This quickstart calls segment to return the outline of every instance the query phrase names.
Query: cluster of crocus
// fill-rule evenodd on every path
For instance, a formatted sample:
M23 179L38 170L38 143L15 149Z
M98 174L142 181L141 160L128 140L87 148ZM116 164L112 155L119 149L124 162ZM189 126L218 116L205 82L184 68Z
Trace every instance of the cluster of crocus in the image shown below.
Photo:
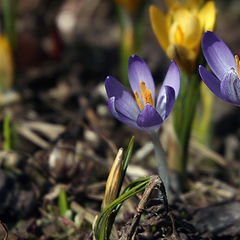
M174 164L180 169L172 168L176 171L183 175L185 174L188 151L188 145L191 133L191 128L194 117L195 111L199 98L200 85L199 76L196 72L197 66L199 62L198 58L202 39L202 51L209 66L212 70L213 74L200 65L198 70L203 81L214 94L224 100L240 107L240 61L238 56L234 56L222 40L210 31L214 28L215 21L216 9L213 1L206 2L198 0L191 1L185 0L183 4L175 0L166 0L168 11L166 15L154 6L150 6L150 14L152 26L159 42L162 47L172 61L157 97L155 97L155 85L150 71L147 65L140 57L133 55L129 58L128 67L128 77L133 95L117 80L111 76L107 77L105 83L107 94L109 98L108 105L111 112L118 120L130 126L147 132L151 135L158 163L160 177L162 178L166 188L168 187L167 165L164 154L157 137L157 133L161 125L171 112L174 104L179 92L180 84L180 73L178 67L179 65L185 74L183 80L186 89L183 89L184 97L180 101L175 112L175 118L178 122L175 129L180 141L182 149L177 153L180 157L174 154ZM182 161L182 164L175 164L177 161ZM209 110L207 113L211 112L211 107L207 106Z
M214 74L207 71L203 66L199 66L199 72L203 81L212 92L217 96L222 99L235 105L240 106L240 63L239 58L236 54L234 58L232 53L225 43L217 36L212 32L207 31L204 35L202 41L202 47L203 53L208 64Z
M134 98L131 94L118 80L111 76L107 76L105 83L107 94L109 98L108 105L111 112L118 120L132 127L146 131L152 134L156 133L163 122L169 115L172 109L179 92L180 84L180 75L178 67L174 61L171 63L156 100L155 99L155 85L150 71L146 63L139 57L135 55L129 57L128 69L128 73L130 85L134 94Z
M132 127L146 131L152 136L156 154L162 158L161 147L156 140L156 134L164 121L169 116L179 92L180 84L180 73L176 63L172 61L156 100L155 99L155 85L150 70L144 61L136 55L132 55L129 59L128 70L128 75L131 88L134 94L134 97L118 80L111 76L107 76L105 83L107 94L109 98L108 105L111 112L118 120ZM202 50L207 62L214 74L206 70L203 66L199 65L199 72L203 81L214 94L224 100L236 105L240 106L240 61L238 56L234 56L224 42L212 32L206 31L202 39ZM159 168L159 174L165 184L168 185L167 166L165 159L160 161Z
M213 1L209 1L201 6L202 1L198 0L193 1L187 0L183 3L181 3L176 0L166 0L168 11L166 15L155 6L150 6L150 14L152 27L155 34L161 46L166 53L170 59L174 59L184 72L192 74L196 68L196 60L199 54L200 45L202 33L208 30L212 32L215 22L215 17L216 13L215 6Z

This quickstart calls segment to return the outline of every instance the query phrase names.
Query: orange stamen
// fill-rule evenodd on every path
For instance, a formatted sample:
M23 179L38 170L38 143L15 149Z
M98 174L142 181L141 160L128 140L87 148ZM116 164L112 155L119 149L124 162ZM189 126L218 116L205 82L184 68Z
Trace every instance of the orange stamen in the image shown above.
M142 111L144 106L145 106L147 102L148 103L153 107L154 107L154 104L153 99L151 94L151 90L146 88L146 85L144 81L140 81L140 85L141 101L140 99L137 91L134 91L134 94L137 104L138 105L140 110Z
M235 54L236 67L239 80L240 78L240 61L238 56L236 55Z
M143 110L143 107L138 94L137 91L134 91L135 98L138 105L141 111Z
M141 96L143 101L144 107L146 104L145 92L147 91L147 89L144 81L140 81L140 88Z
M148 103L153 107L154 107L153 102L153 100L151 94L151 90L149 89L145 91L145 98L147 103Z

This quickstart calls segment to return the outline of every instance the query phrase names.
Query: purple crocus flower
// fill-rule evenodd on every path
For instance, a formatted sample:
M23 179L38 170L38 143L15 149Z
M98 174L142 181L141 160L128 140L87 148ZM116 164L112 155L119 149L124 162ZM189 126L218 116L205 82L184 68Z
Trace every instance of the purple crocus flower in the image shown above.
M109 98L108 103L109 108L114 117L120 121L132 127L146 131L151 134L157 132L160 126L170 113L172 109L179 92L180 84L180 75L179 70L175 62L172 61L165 78L156 100L155 99L155 85L150 71L146 63L139 57L135 55L129 57L128 69L128 73L130 85L135 97L117 80L111 76L107 76L105 82L106 91Z
M225 43L217 36L213 32L207 31L204 35L202 39L202 47L203 53L208 64L214 74L213 74L206 70L203 66L199 65L199 72L202 79L209 89L217 96L222 99L235 105L240 106L240 65L239 58L236 54L235 58L232 53Z

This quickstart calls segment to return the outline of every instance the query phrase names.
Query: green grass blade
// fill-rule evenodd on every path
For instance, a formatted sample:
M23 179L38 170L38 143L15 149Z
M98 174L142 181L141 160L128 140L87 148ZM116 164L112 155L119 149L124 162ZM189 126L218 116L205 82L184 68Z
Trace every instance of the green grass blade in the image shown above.
M134 181L134 183L129 184L125 190L125 192L110 204L102 211L97 220L94 232L96 239L103 240L105 240L106 236L106 232L107 221L109 217L112 212L117 206L122 205L123 202L134 195L144 190L150 179L151 178L143 178L143 179L136 181ZM140 182L137 186L132 187L132 186L137 183ZM99 236L98 238L98 233L100 233ZM99 229L99 228L101 228L100 232Z
M3 148L6 152L7 151L11 150L11 145L12 147L11 140L11 121L12 119L10 115L6 115L4 118L3 123L3 128L4 144Z
M61 186L59 190L58 203L60 211L60 215L62 216L66 216L65 215L69 208L68 205L67 197L66 192Z

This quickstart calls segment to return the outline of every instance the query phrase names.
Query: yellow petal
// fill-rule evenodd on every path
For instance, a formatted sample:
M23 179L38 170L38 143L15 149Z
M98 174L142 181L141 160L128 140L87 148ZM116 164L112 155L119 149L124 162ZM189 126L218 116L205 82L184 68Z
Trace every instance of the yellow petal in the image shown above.
M152 27L155 34L161 46L164 50L166 50L169 43L168 35L168 31L166 17L163 12L162 12L156 7L152 5L151 4L149 11L150 9L150 18Z
M6 90L12 87L13 85L14 71L13 62L13 58L11 48L8 40L5 36L1 36L0 34L0 89L2 90Z
M171 12L171 16L173 20L173 22L178 22L182 27L185 24L186 20L191 14L186 8L182 7L179 8L173 12Z
M180 44L182 44L184 40L184 34L182 29L180 25L177 25L176 34L175 33L176 42Z
M170 34L169 38L171 43L176 43L184 46L191 49L196 47L199 44L201 37L202 32L199 20L196 15L195 15L190 12L185 8L181 7L181 8L177 9L172 17L173 19L173 23L170 28Z
M201 26L199 20L196 16L192 15L190 15L186 20L185 24L184 25L184 31L183 29L184 35L184 46L185 46L189 48L193 48L197 45L198 45L201 39L202 32L201 30Z
M203 32L207 31L213 31L215 23L216 15L216 10L215 3L213 1L209 1L202 7L198 15L199 19L201 23L201 28L202 26Z
M184 39L184 35L183 30L181 26L178 22L174 22L170 28L169 36L170 42L170 43L175 44L183 45Z

